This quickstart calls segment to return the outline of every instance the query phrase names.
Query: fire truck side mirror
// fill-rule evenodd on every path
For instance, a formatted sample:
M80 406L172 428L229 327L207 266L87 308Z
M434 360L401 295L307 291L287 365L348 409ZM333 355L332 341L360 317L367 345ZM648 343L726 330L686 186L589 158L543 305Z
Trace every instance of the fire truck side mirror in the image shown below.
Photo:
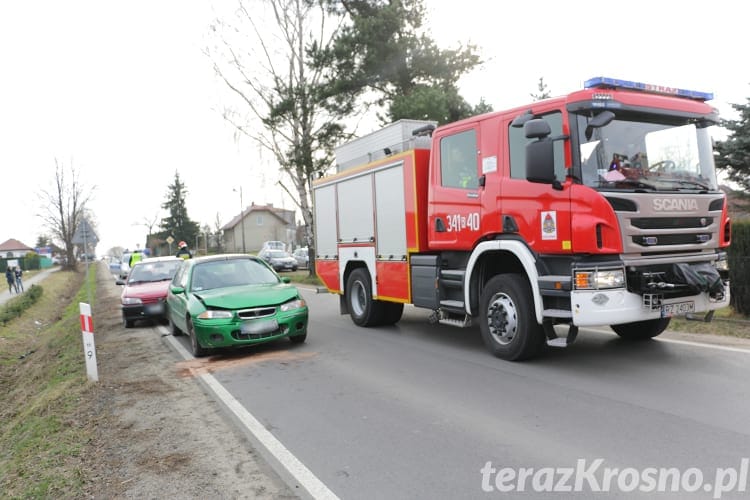
M551 184L556 180L554 169L554 164L553 141L548 138L544 138L536 141L530 142L526 147L526 179L531 182Z
M607 125L615 118L615 114L611 111L605 110L595 116L588 124L585 130L585 135L587 140L590 140L593 134L593 130L596 128L600 128Z
M527 139L538 139L528 143L526 147L526 179L531 182L551 184L555 181L553 142L549 136L552 133L548 122L543 119L531 119L524 124L524 133Z

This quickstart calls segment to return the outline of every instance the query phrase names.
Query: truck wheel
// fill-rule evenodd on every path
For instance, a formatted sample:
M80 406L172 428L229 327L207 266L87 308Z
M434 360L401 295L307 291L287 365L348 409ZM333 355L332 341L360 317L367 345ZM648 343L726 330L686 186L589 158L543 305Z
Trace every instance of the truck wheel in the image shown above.
M671 318L661 318L628 323L615 325L610 325L610 328L622 338L630 340L646 340L657 336L667 329Z
M392 325L398 322L401 318L403 311L404 303L388 302L379 302L382 310L382 319L381 324L386 325Z
M382 320L381 304L373 300L372 296L371 281L369 274L365 268L358 268L351 273L347 281L346 290L346 296L347 306L352 320L356 325L366 327L379 325Z
M514 361L531 358L543 348L545 338L542 327L536 321L530 287L526 279L518 274L504 274L496 276L489 280L482 291L480 303L480 329L485 345L494 355L502 359Z

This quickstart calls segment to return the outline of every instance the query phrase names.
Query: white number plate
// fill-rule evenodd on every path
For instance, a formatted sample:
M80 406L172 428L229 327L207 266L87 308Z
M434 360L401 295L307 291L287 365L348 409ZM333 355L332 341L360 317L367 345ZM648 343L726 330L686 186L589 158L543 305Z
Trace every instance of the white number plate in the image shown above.
M694 302L690 301L688 302L683 302L668 304L663 304L661 308L661 317L670 317L678 315L682 315L693 312L695 307Z
M163 304L159 303L159 304L150 305L146 307L146 309L147 313L152 314L160 314L164 312Z
M276 319L271 320L251 320L243 322L241 326L241 333L246 334L260 334L272 332L279 328Z

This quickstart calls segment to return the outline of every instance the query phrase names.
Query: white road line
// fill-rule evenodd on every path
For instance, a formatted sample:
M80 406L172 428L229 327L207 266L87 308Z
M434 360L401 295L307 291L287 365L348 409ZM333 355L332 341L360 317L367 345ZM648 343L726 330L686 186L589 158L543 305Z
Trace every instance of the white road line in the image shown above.
M337 496L321 481L276 438L209 373L197 375L230 410L246 428L285 469L299 484L303 488L315 499L323 499L338 500ZM186 360L194 359L192 355L176 340L171 336L165 327L159 326L159 331L166 336L168 340L178 353Z
M658 337L653 340L658 342L662 342L712 349L745 354L750 354L750 349L741 348L712 344L690 341ZM617 336L614 332L591 328L587 328L587 330L610 336Z

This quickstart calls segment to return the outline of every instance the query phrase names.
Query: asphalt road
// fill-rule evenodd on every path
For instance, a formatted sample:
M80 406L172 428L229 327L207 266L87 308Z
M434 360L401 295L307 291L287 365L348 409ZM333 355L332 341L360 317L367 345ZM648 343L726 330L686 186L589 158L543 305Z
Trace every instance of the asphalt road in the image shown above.
M427 323L427 312L407 306L402 320L394 327L365 329L354 326L348 316L339 316L337 296L305 291L311 314L307 344L296 347L285 341L202 360L218 382L337 497L358 499L487 498L505 495L497 487L511 488L509 498L563 498L572 494L540 493L559 485L572 487L574 498L632 498L636 496L670 498L694 498L741 498L749 487L744 459L750 456L750 350L684 344L663 339L633 344L604 331L583 330L574 346L549 353L531 362L511 363L491 357L482 344L478 328L461 329ZM563 481L567 467L584 471L579 483ZM652 483L653 470L671 469L664 483ZM497 470L511 468L516 477L498 480ZM609 487L604 476L616 468L622 475L610 474ZM677 472L676 492L668 493ZM530 477L520 481L522 467ZM187 348L185 337L177 339Z

